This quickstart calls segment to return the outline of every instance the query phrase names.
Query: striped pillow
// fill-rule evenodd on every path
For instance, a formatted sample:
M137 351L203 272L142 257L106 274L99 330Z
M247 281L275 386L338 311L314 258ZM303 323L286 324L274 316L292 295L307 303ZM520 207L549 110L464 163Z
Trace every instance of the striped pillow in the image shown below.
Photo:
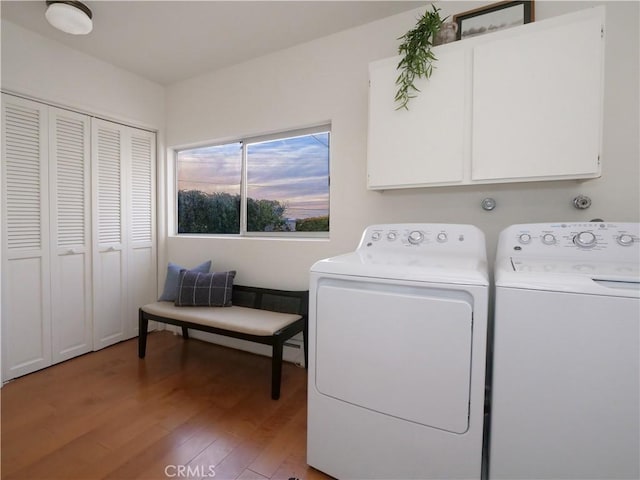
M178 290L175 302L175 306L206 306L227 307L232 305L232 289L236 271L205 273L182 269L179 275L179 283Z

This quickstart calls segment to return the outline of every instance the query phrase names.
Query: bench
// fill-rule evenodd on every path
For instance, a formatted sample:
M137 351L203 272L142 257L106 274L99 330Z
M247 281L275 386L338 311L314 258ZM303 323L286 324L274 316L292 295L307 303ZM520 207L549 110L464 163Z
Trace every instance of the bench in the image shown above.
M143 306L139 310L139 327L138 354L139 358L145 358L148 324L150 320L178 326L182 328L183 339L189 339L188 329L191 329L241 339L272 346L272 362L271 397L275 400L279 399L281 380L283 348L285 342L302 331L305 364L305 368L308 363L308 291L287 291L235 285L232 294L232 307L207 307L175 306L173 302L160 301Z

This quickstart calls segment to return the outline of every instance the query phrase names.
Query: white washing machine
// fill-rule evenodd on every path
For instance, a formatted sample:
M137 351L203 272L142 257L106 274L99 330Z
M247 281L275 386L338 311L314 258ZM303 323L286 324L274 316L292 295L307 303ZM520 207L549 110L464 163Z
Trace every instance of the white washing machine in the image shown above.
M317 262L310 271L308 427L307 462L311 466L339 479L476 479L481 477L488 289L485 241L483 233L474 226L435 224L392 224L372 226L366 229L355 252Z
M554 223L511 226L501 233L497 251L495 277L496 289L489 474L491 479L638 479L640 475L639 381L640 319L640 250L639 223Z

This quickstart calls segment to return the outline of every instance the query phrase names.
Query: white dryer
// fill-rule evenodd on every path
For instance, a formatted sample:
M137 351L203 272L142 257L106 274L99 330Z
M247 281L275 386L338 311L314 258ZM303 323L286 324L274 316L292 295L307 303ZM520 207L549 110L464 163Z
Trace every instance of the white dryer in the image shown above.
M501 233L497 250L495 276L496 289L489 474L490 479L636 479L640 477L639 359L640 319L640 252L639 223L554 223L511 226Z
M483 233L474 226L435 224L391 224L372 226L366 229L355 252L320 261L313 265L310 276L308 421L307 463L338 479L478 479L481 475L483 432L488 289L485 241Z

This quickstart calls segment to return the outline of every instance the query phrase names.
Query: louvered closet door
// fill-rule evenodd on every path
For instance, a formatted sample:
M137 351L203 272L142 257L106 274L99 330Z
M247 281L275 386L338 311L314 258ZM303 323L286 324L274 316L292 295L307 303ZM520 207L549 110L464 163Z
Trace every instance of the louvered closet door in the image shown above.
M52 356L53 364L92 351L91 253L90 230L90 126L89 117L60 109L51 108L49 114L49 143L51 228Z
M51 319L50 314L49 235L47 131L47 106L6 95L2 95L2 215L3 227L2 250L2 351L3 381L46 367L51 364Z
M124 212L125 208L124 194L126 185L123 173L125 127L101 120L92 119L92 173L93 195L93 235L94 241L93 274L94 310L93 321L94 325L93 343L94 351L126 339L126 315L127 263L125 245L126 233Z
M156 139L154 133L136 129L128 128L128 144L130 148L130 165L128 178L130 187L126 190L129 194L129 236L128 241L129 289L128 310L127 314L130 336L136 336L138 332L138 308L157 299L157 273L155 227L155 156Z

